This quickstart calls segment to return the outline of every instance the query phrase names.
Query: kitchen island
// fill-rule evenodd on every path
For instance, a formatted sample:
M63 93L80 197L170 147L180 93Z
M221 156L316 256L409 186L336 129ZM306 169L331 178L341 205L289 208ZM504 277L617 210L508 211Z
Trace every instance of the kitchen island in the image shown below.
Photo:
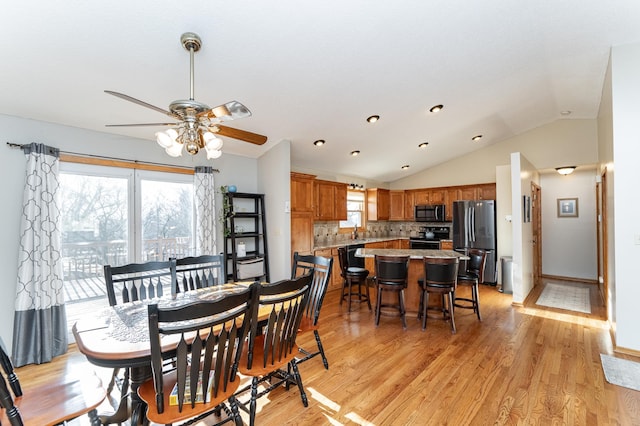
M462 253L450 250L431 250L409 249L387 249L361 248L356 251L355 257L365 257L365 267L370 273L370 277L375 276L375 267L374 258L376 255L391 256L410 256L407 288L405 291L405 306L407 315L417 315L419 308L421 292L418 283L418 279L424 277L424 270L423 259L425 256L432 257L458 257L460 261L467 260L470 258ZM376 296L372 295L372 300L376 300ZM397 303L393 299L388 302ZM385 297L390 295L384 294Z

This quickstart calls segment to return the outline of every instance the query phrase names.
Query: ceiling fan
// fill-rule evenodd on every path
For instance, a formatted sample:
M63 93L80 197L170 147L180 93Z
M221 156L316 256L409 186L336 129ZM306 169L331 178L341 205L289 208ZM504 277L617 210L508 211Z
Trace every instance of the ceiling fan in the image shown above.
M176 157L181 155L183 147L188 153L195 155L202 149L206 150L208 158L218 158L221 154L222 140L215 135L225 136L262 146L267 141L267 137L262 135L221 125L220 123L251 116L250 110L238 101L231 101L212 108L205 104L194 100L194 53L200 50L202 43L200 38L197 34L188 32L181 35L181 44L190 54L190 98L186 100L175 100L169 106L169 111L115 91L105 90L106 93L159 112L177 120L177 122L163 123L117 124L105 125L110 127L167 126L174 126L166 131L156 133L157 142L166 150L167 154Z

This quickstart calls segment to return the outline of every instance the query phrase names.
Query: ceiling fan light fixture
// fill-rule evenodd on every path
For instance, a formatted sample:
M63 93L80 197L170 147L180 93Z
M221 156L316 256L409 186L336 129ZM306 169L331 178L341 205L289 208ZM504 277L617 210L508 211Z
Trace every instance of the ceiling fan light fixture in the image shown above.
M173 129L169 129L161 132L155 132L156 139L158 144L165 149L171 147L175 143L177 136L177 132Z
M165 149L165 152L170 156L176 158L174 157L179 157L183 154L182 153L183 144L176 142L169 147Z
M207 152L211 151L222 150L221 149L223 145L223 140L217 137L211 133L209 132L205 132L208 133L214 136L210 139L207 140L205 137L206 143L204 148L208 151Z
M215 159L219 158L222 154L222 151L220 150L212 150L206 149L207 159Z

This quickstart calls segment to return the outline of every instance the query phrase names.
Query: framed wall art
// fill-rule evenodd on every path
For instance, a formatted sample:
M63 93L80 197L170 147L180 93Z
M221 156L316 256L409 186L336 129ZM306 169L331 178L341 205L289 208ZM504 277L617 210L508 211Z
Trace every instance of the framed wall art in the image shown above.
M557 215L559 218L566 217L578 217L578 198L558 198L557 201Z
M531 222L531 197L526 195L524 196L523 197L523 222L526 223Z

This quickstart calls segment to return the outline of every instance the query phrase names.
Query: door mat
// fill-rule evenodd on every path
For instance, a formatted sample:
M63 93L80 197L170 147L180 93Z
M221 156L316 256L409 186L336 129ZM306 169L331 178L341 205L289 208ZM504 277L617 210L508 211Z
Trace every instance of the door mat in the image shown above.
M589 288L585 287L572 286L549 283L546 283L543 291L536 302L537 305L586 313L591 313Z
M601 354L601 360L606 381L612 384L640 391L640 363L607 355Z

